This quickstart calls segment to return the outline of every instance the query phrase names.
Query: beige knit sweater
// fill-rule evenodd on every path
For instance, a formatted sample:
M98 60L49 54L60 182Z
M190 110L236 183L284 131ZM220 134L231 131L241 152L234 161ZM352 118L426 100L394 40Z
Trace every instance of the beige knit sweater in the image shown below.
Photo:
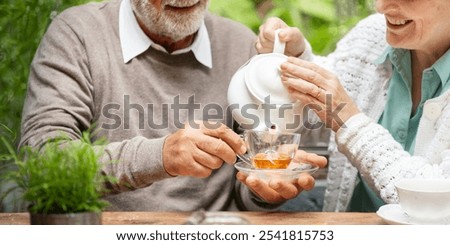
M188 119L203 119L207 116L231 126L233 121L227 114L227 90L230 79L236 70L256 53L254 49L255 34L243 25L226 19L208 14L205 21L211 43L213 68L207 68L196 60L192 52L172 55L150 48L126 64L123 60L119 37L119 27L118 20L120 1L115 0L110 2L92 3L72 8L62 13L54 19L43 39L32 63L27 95L23 115L21 145L41 146L48 138L57 136L62 132L77 140L81 131L93 126L99 131L95 138L104 137L109 141L104 156L104 162L114 162L103 167L104 173L116 177L120 182L110 187L119 194L106 196L113 210L152 210L159 211L170 210L191 211L203 208L207 210L235 210L239 209L264 210L274 207L263 203L235 178L235 170L233 166L225 164L208 178L172 177L164 171L161 154L165 137L179 128ZM195 113L189 118L189 108Z

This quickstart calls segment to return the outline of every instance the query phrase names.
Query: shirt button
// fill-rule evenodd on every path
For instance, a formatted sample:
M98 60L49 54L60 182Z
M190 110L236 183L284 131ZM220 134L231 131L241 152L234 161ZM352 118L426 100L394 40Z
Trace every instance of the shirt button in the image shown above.
M427 118L434 121L434 120L438 119L441 114L441 110L442 110L441 106L437 103L426 103L424 107L424 113Z
M403 141L406 137L406 132L402 130L400 130L399 132L398 130L398 135L401 140Z

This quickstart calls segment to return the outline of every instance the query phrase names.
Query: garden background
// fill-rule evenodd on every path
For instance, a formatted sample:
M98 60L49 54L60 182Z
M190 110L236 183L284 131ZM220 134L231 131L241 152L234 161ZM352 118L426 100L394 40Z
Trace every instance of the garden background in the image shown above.
M27 80L31 61L42 37L53 17L68 7L88 2L91 0L0 0L0 137L3 137L13 145L17 143L20 132L20 124L22 108L27 85ZM337 41L352 27L361 19L373 12L373 0L211 0L210 9L213 13L236 20L246 25L257 34L258 28L268 17L276 16L281 18L290 25L300 28L311 44L315 53L325 55L333 50ZM6 150L4 145L0 143L0 156ZM0 171L2 163L0 157ZM0 212L2 207L0 202Z

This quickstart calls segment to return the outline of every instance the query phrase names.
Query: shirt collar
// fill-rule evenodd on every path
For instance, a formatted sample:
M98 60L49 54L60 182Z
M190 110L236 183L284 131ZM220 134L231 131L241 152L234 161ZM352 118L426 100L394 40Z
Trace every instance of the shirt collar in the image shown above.
M390 46L388 46L380 57L377 59L375 61L376 64L381 64L383 63L389 58L392 64L396 65L396 63L399 63L404 59L408 52L408 50L398 48L394 48Z
M140 27L132 11L130 0L122 0L119 13L119 33L124 63L127 63L134 58L145 51L151 46L156 49L167 52L163 47L153 42L143 31ZM207 67L212 68L212 57L210 40L205 23L203 22L191 46L184 49L178 50L172 53L174 55L188 52L192 50L193 54L199 62Z
M435 70L441 80L443 86L444 88L446 84L450 82L450 73L448 69L449 66L450 68L450 50L446 50L448 51L439 59L432 65L430 69ZM381 56L377 59L375 60L375 64L381 64L385 62L388 58L389 57L394 66L398 66L398 59L403 57L406 53L406 50L393 48L389 46L388 46Z
M390 63L395 67L396 72L400 74L405 82L410 83L411 83L412 79L411 66L410 52L408 50L396 48L393 48L389 46L388 47L385 51L385 53L376 61L382 63L389 59Z
M447 86L445 85L450 82L450 73L449 69L450 65L450 50L447 50L445 54L432 66L440 78L443 86L443 87Z
M380 64L384 63L387 59L392 48L389 45L384 51L382 55L373 62L376 64Z

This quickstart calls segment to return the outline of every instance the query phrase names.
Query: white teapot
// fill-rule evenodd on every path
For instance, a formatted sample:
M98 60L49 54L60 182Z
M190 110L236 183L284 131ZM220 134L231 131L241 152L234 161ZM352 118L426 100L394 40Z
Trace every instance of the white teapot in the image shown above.
M234 120L244 129L253 129L260 130L275 129L281 132L295 132L302 126L301 113L302 108L298 102L290 98L287 89L281 82L279 66L286 61L288 56L284 56L285 44L279 41L278 34L280 30L275 31L274 49L272 53L260 54L253 57L242 66L238 70L233 76L229 85L228 92L228 99Z

